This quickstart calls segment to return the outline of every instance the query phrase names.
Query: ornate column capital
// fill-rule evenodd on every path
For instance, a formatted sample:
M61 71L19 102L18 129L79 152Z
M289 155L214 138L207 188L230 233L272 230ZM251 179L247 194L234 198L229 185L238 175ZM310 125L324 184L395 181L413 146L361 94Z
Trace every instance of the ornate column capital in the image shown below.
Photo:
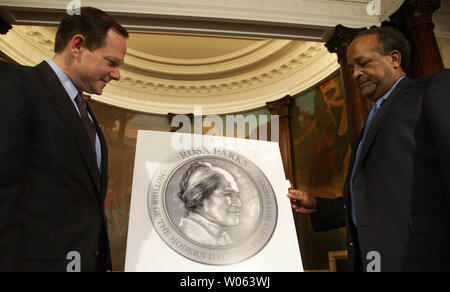
M353 40L357 34L367 29L366 28L358 29L348 28L342 25L337 25L332 36L325 45L330 53L337 53L339 62L345 57L347 48Z
M352 74L349 69L346 54L347 49L350 44L359 33L364 31L367 28L356 29L348 28L338 24L335 29L334 33L326 44L326 46L330 53L337 53L339 63L341 67L341 72L345 95L345 101L347 112L347 118L349 126L350 135L352 144L357 139L362 128L368 116L367 100L361 95L360 90L352 76Z
M402 27L409 32L416 27L423 24L432 24L434 28L434 24L432 20L433 15L441 6L441 0L405 0L404 4L390 17L390 21L397 27Z
M277 115L281 118L283 117L287 117L289 114L289 110L290 106L292 103L292 98L289 94L287 96L279 100L271 102L266 103L268 109L273 115Z
M7 34L10 29L12 29L12 27L0 14L0 34Z

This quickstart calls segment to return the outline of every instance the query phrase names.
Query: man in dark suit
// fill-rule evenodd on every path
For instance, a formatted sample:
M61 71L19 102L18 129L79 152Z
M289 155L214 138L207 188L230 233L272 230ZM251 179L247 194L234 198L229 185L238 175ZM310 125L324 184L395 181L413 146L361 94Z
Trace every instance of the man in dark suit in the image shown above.
M101 130L93 114L82 97L83 92L100 95L108 82L120 79L119 67L124 61L128 32L103 11L93 8L81 8L81 15L66 16L59 26L55 43L55 57L32 68L0 62L0 271L111 271L111 265L104 204L107 185L107 147Z
M354 77L363 95L376 103L353 150L343 198L333 199L316 198L306 192L291 189L290 196L293 209L300 214L310 214L315 231L322 231L347 226L349 262L353 271L450 271L450 70L443 70L425 79L412 80L405 77L406 63L409 58L409 43L399 32L392 28L375 28L357 37L348 48L347 58Z

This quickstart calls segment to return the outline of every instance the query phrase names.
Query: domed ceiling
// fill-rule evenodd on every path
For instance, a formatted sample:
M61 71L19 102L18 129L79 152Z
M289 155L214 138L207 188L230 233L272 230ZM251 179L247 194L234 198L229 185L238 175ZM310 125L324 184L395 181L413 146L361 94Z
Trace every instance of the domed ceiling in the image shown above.
M121 68L121 81L109 83L102 96L91 96L95 100L115 106L141 112L160 114L174 113L179 114L194 112L194 107L201 107L204 115L241 112L262 107L268 102L299 93L313 86L336 71L339 67L334 54L330 54L322 43L290 40L237 37L178 34L131 31L125 63ZM53 57L54 38L56 31L55 27L15 26L8 34L0 37L0 50L19 63L33 66L46 59Z
M44 1L28 0L2 0L0 4L0 17L15 27L5 35L0 35L0 50L18 63L29 65L35 65L44 60L53 57L53 43L56 27L64 14L75 12L68 7L77 3L102 9L112 15L131 32L128 55L121 70L122 81L109 84L102 96L91 96L94 100L114 106L152 114L182 113L193 113L195 107L201 107L204 114L221 114L241 112L263 107L268 102L300 93L314 86L338 70L337 56L328 52L322 42L327 41L338 24L351 28L359 28L379 25L400 7L405 0L383 0L379 1L363 0L266 0L262 1L182 0L161 1L157 0L113 0L105 1L95 0L71 1L49 0ZM437 37L449 38L449 1L441 1L441 8L434 16Z

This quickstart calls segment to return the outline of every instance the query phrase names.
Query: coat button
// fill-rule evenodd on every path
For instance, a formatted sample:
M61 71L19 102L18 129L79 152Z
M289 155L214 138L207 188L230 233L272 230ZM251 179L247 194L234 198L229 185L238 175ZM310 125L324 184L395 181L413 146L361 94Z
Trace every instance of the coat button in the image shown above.
M352 248L354 245L351 241L349 244Z

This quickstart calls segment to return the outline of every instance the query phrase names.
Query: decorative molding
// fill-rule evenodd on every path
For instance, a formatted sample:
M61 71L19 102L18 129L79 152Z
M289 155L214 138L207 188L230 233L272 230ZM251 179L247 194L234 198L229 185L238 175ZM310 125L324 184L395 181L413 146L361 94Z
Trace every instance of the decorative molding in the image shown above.
M21 65L33 66L44 60L52 57L53 53L48 36L46 36L45 28L22 26L24 27L13 27L7 35L0 36L0 50Z
M132 51L132 57L127 55L125 64L121 69L122 81L110 83L102 96L92 96L92 100L135 111L166 115L169 112L185 114L193 111L194 106L201 106L205 115L241 112L263 107L268 102L282 98L288 95L295 95L312 87L338 70L339 66L334 55L330 55L322 43L281 40L262 40L260 45L252 45L236 52L219 57L194 60L168 59L157 63L163 59L138 51ZM24 26L15 26L8 34L0 37L0 50L19 63L25 65L33 66L53 56L53 48L54 30L46 27ZM134 59L138 55L141 61Z
M268 63L266 56L259 56L256 59L252 56L235 60L235 66L227 66L221 63L217 66L219 71L215 71L215 66L196 68L177 68L173 65L165 71L165 67L157 69L154 65L147 67L145 75L140 74L136 76L134 70L128 64L124 68L128 72L123 78L122 86L139 90L150 90L166 94L180 95L184 96L189 95L196 95L204 93L214 95L245 90L269 82L279 79L296 71L302 66L307 64L323 52L323 45L319 43L301 43L289 41L289 51L277 52L272 49L266 50L265 55L271 55L272 59L277 55L281 58ZM188 76L192 80L180 79L184 76ZM244 77L241 73L246 71L250 71ZM286 42L284 41L274 41L277 42Z
M214 79L221 76L233 74L233 72L241 72L250 67L256 67L258 64L268 60L281 51L289 49L294 42L286 40L267 40L259 42L229 54L211 58L193 59L163 58L165 57L155 56L131 49L127 52L127 61L124 68L130 71L152 75L156 77L171 79L197 80Z
M381 15L368 15L367 6L370 0L353 1L343 0L263 0L241 1L205 0L169 0L165 1L151 0L146 1L136 0L123 1L119 0L102 1L98 0L83 0L82 5L98 7L113 14L126 28L149 31L197 33L221 35L233 35L269 38L280 38L300 40L327 41L327 37L336 25L340 24L350 28L361 28L375 25L379 26L403 5L404 0L381 0ZM61 18L66 12L66 5L71 1L49 0L2 0L0 6L2 14L9 24L18 24L56 26ZM436 28L435 34L439 37L450 37L450 4L446 1L441 1L441 7L433 17ZM414 0L418 3L429 1Z
M381 24L396 8L400 6L403 0L382 0L382 15L369 15L367 11L368 1L322 0L264 0L242 1L204 0L170 0L166 1L150 0L146 1L134 0L125 1L119 0L102 1L98 0L82 0L83 6L94 6L109 12L117 18L121 24L130 29L195 33L204 33L226 35L239 35L269 38L284 38L302 40L324 41L324 36L338 24L358 28ZM14 20L13 24L56 25L63 14L69 1L51 0L42 1L36 0L3 0L1 5L9 14L10 18Z
M339 69L335 56L329 54L322 43L285 40L259 40L252 45L225 55L212 58L189 60L164 58L133 50L127 55L125 64L121 69L122 80L109 85L102 96L92 96L93 100L136 111L159 114L192 112L194 106L202 106L205 114L222 114L245 111L265 106L266 102L277 100L287 95L295 95L310 88ZM54 38L55 30L51 28L31 26L14 26L10 33L0 37L0 49L20 64L33 66L46 59L53 57Z

